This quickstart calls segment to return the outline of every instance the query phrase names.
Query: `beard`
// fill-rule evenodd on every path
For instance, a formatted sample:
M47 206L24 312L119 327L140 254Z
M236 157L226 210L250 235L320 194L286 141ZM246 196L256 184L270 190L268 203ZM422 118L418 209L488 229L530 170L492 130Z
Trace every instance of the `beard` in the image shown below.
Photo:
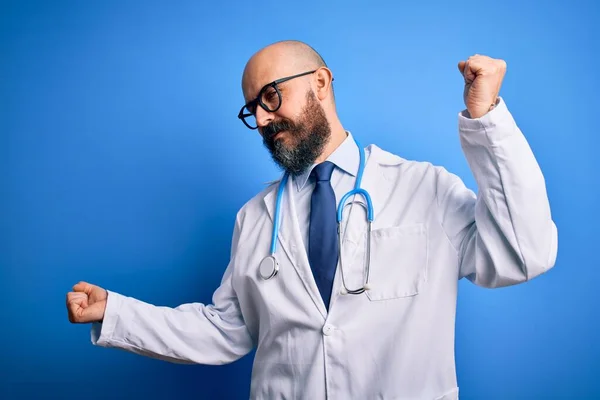
M303 108L300 116L297 122L287 119L275 121L266 126L262 129L263 143L270 153L275 163L281 168L294 176L300 175L307 170L321 154L331 135L331 129L322 106L318 102L314 93L311 89L306 96L306 104ZM287 131L290 143L286 145L282 139L275 140L273 136L282 131Z

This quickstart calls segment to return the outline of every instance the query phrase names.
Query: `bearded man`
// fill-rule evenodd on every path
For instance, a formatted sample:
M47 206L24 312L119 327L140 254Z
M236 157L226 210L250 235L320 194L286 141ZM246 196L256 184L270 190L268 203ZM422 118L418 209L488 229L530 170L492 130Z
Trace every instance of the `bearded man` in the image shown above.
M455 317L458 283L462 277L482 287L494 288L523 283L553 268L557 252L557 229L551 217L544 178L528 144L499 93L506 69L506 62L477 54L457 64L465 83L463 94L466 108L458 113L459 139L478 186L478 195L466 188L461 179L440 166L405 159L371 144L364 149L338 118L332 84L334 76L319 54L304 42L286 41L268 45L250 58L241 77L244 104L238 116L247 127L258 131L273 160L283 169L282 177L247 202L237 213L229 263L211 304L189 303L174 308L157 306L81 281L67 295L68 317L72 323L91 323L91 340L94 345L121 349L170 362L210 364L230 363L256 349L250 391L252 399L458 399L454 354Z

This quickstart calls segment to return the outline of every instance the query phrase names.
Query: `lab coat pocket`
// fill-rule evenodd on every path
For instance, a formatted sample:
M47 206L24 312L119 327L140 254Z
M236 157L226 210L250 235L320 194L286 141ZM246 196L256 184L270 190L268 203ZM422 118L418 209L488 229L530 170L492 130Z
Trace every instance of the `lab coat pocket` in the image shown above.
M377 301L408 297L418 295L427 279L428 249L427 230L424 224L410 224L377 229L371 232L370 270L369 289L366 293L370 301Z

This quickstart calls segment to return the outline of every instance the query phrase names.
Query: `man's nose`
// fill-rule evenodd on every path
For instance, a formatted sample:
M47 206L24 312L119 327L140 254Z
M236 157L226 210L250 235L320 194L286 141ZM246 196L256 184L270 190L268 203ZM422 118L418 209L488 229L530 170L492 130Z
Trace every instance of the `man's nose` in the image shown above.
M274 114L265 110L260 106L258 106L256 110L256 116L257 125L259 128L263 128L273 121L274 119Z

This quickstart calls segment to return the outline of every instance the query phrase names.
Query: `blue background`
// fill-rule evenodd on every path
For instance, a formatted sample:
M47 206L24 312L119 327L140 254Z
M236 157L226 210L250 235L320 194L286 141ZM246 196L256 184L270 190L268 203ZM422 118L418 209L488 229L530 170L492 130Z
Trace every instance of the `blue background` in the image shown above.
M256 132L246 129L236 117L243 100L239 83L245 62L257 49L280 39L302 39L318 49L334 72L337 103L342 123L365 144L373 143L409 159L428 160L460 175L471 189L477 189L457 139L457 113L464 108L458 61L477 53L507 60L508 70L501 93L533 149L545 175L553 215L559 230L559 252L554 270L521 286L488 291L461 280L456 329L456 359L461 398L479 399L600 397L599 290L598 226L597 125L599 104L599 9L592 1L530 2L361 2L210 2L2 2L0 10L0 302L0 398L39 398L84 395L86 399L131 397L160 398L248 398L252 354L228 366L181 366L90 345L88 325L71 325L66 318L65 295L76 282L83 280L162 306L194 301L209 302L226 266L236 210L279 174Z

